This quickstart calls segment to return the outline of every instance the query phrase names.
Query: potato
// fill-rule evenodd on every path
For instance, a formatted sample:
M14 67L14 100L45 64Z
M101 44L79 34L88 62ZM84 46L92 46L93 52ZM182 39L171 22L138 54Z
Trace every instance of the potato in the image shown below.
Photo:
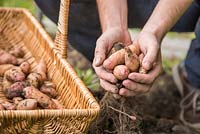
M64 109L64 107L58 100L54 99L51 100L56 104L56 109Z
M0 110L5 110L5 109L1 103L0 106Z
M20 101L17 106L17 110L33 110L37 109L37 101L34 99L25 99L21 101Z
M0 76L3 76L6 71L12 69L10 68L16 67L14 65L10 64L4 64L0 65Z
M15 105L18 105L19 102L23 100L23 98L19 97L14 97L12 100Z
M4 102L0 104L7 110L16 110L16 105L7 101L4 101Z
M17 82L13 84L9 87L10 88L5 89L5 93L7 97L7 98L12 99L14 97L21 97L23 93L23 90L26 86L25 82Z
M108 57L114 53L124 48L122 43L121 42L118 42L114 43L114 44L108 55Z
M42 107L46 109L56 109L56 105L55 104L51 99L51 98L44 94L34 87L32 86L28 86L30 87L27 87L23 89L24 95L25 98L30 99L36 99L37 101L40 105Z
M114 76L119 80L122 80L127 79L127 78L129 74L129 70L127 66L123 65L118 65L114 68L113 72Z
M11 64L16 65L17 63L17 58L12 55L1 49L0 50L0 65L5 64Z
M19 67L15 67L11 69L6 71L4 75L5 75L6 79L12 82L16 82L25 80L25 75Z
M55 85L53 83L49 82L45 82L40 89L41 92L47 95L52 98L56 98L58 94L57 93L55 89Z
M140 64L139 61L139 57L134 53L133 53L129 47L125 47L125 64L128 68L130 71L131 72L138 72Z
M27 80L26 81L28 86L34 86L35 88L39 88L39 86L40 86L42 82L41 79L41 75L37 73L31 73L27 76Z
M2 83L3 87L3 91L4 91L12 85L13 83L7 80L7 79L4 74L3 82Z
M40 89L41 92L52 98L56 98L58 94L57 93L55 89L51 87L44 86L43 85Z
M18 58L23 58L25 54L23 50L21 48L17 47L13 47L9 52L10 54Z
M47 72L47 67L45 61L42 59L41 59L37 67L37 71L35 71L41 75L41 81L45 81L47 78L46 74Z
M21 69L23 73L28 74L30 69L30 64L27 62L23 62L20 66Z

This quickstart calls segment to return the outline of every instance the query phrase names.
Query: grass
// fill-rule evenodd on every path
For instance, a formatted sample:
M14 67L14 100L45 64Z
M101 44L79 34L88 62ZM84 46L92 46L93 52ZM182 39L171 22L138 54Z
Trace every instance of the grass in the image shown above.
M172 69L175 65L179 64L182 60L183 59L170 58L172 59L163 59L163 68L165 71L166 72L169 74L171 74L172 73Z
M94 91L98 91L100 86L99 83L99 81L93 70L90 68L86 70L81 70L77 67L76 66L75 70L80 79L83 81L88 88Z
M33 0L0 0L0 6L3 7L20 7L25 8L29 10L34 14L36 13L36 8Z

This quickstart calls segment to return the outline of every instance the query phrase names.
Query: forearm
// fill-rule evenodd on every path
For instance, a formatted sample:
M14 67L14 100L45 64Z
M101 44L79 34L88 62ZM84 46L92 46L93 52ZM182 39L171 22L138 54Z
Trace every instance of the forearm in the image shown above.
M174 25L184 12L189 6L192 2L192 0L174 0L172 3L172 0L160 0L158 3L151 16L144 27L142 31L152 32L152 33L156 35L159 40L161 41L164 36L172 27Z
M97 2L99 13L100 19L102 30L103 31L105 31L110 28L116 27L124 29L127 29L127 0L97 0Z

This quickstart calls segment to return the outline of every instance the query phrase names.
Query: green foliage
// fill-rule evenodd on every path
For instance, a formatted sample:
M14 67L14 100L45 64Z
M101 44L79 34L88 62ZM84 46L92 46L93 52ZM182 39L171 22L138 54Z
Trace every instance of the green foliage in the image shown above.
M173 58L175 59L164 59L163 62L163 67L166 72L170 74L172 73L172 69L173 67L181 62L181 59L177 59Z
M0 0L0 6L3 7L20 7L25 8L29 10L33 13L37 12L36 11L35 5L33 0Z
M99 81L93 70L90 68L86 70L80 70L79 68L75 68L75 70L77 74L82 80L88 88L92 90L96 90L96 91L98 90L100 85L99 86Z

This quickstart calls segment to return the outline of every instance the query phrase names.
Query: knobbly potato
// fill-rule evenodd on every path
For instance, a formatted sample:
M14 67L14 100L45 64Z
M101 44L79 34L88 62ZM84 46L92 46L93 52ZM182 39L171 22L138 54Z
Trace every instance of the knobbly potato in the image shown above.
M28 86L30 87L27 87L23 89L24 95L25 98L30 99L36 99L37 101L40 105L42 107L46 109L56 109L56 105L55 104L51 99L51 98L44 94L34 87L32 86Z
M56 109L64 109L64 107L58 100L54 99L51 100L56 104Z
M23 50L21 48L17 47L13 47L9 52L10 54L18 58L23 58L25 54Z
M45 86L45 85L41 87L40 90L41 92L52 98L56 98L58 94L57 93L55 89L51 87Z
M28 74L30 69L30 64L27 62L23 62L20 66L21 69L23 73Z
M0 65L5 64L10 64L17 65L17 58L14 56L1 49L0 50Z
M5 110L5 109L1 103L0 106L0 110Z
M114 68L113 72L114 76L119 80L122 80L127 79L130 72L127 66L123 65L118 65Z
M34 86L35 88L39 88L39 86L40 86L42 82L41 79L41 75L37 73L33 73L35 72L31 73L27 76L27 80L26 81L28 86Z
M10 64L4 64L0 65L0 76L3 76L6 71L12 69L10 68L16 67L14 65Z
M20 101L17 106L17 110L33 110L37 109L37 101L34 99L25 99L21 101Z
M15 105L18 105L19 102L23 100L23 98L19 97L14 97L12 100Z
M16 105L7 101L4 101L4 102L0 104L7 110L16 110Z
M25 79L25 75L19 67L15 67L13 68L9 69L11 70L7 70L4 74L7 80L8 80L12 82L24 81Z
M139 58L134 52L133 54L129 47L125 47L125 64L131 72L138 72L140 64L139 62Z
M25 82L17 82L13 84L9 87L10 88L5 89L5 93L7 97L7 98L12 99L14 97L21 97L23 92L23 90L26 86Z

